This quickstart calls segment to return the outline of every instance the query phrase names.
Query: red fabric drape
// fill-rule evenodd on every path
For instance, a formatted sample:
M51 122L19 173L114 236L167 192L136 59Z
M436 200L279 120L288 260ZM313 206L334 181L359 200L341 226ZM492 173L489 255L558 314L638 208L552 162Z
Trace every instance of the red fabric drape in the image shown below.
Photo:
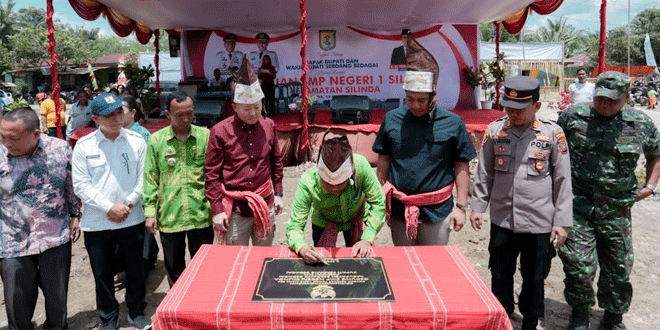
M305 151L309 147L308 122L307 112L308 106L307 102L309 93L307 79L308 65L306 55L307 36L306 25L306 18L307 14L306 9L306 0L300 0L300 7L301 15L300 20L301 42L301 47L300 51L302 63L302 72L301 76L302 86L302 133L301 137L302 139L300 149L301 152Z
M160 47L159 49L160 32L157 28L154 32L154 37L155 35L154 42L155 51L154 60L156 77L155 80L157 96L157 99L160 100L161 92L161 90L159 78L160 73L159 64L159 55Z
M606 10L607 0L602 0L601 4L600 13L600 34L599 51L598 56L599 60L598 73L604 72L605 68L605 53L607 36L606 23Z
M496 34L496 59L498 59L500 51L501 28L501 22L495 22ZM500 83L501 82L497 81L496 86L496 96L495 105L494 109L499 109L500 99ZM496 65L499 69L499 61L497 61Z
M54 10L52 2L54 0L47 0L47 15L46 19L48 32L47 34L49 42L48 45L48 49L50 53L50 72L52 84L52 99L54 102L56 113L56 125L57 137L63 138L61 127L61 119L62 111L60 102L59 93L60 87L58 77L57 62L58 56L55 49L56 42L54 36L54 29L53 20Z
M530 10L542 15L546 15L551 13L558 9L563 2L563 0L541 0L530 4L520 17L516 20L512 22L508 20L503 21L504 28L511 34L515 34L519 33L522 29L524 25L529 14Z
M92 2L80 0L69 0L70 4L76 13L82 18L89 21L95 20L102 14L105 16L113 31L120 37L125 37L134 32L138 41L142 44L147 44L151 38L152 31L143 26L143 30L139 28L137 23L130 19L126 18L99 2ZM115 18L119 17L125 19L127 23L123 23Z

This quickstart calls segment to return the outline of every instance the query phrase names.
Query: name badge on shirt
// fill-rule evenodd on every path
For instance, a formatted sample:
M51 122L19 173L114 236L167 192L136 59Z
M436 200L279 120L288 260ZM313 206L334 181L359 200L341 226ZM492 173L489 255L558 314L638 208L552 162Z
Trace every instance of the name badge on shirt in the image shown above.
M86 159L97 159L101 157L99 154L96 154L92 155L86 155Z

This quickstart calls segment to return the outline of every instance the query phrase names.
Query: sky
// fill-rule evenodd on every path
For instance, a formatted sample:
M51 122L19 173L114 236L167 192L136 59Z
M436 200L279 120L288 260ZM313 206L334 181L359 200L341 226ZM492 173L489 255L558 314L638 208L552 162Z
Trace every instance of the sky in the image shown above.
M561 17L567 18L569 24L581 29L592 32L598 31L600 26L599 19L600 0L565 0L559 9L550 15L533 15L529 17L525 27L525 31L530 31L547 24L547 19L557 19ZM632 20L638 12L648 8L660 8L660 0L608 0L607 9L607 28L610 29L627 24L628 20L628 3L630 3L630 19ZM100 28L100 34L108 35L113 33L107 22L103 17L91 22L83 20L73 10L67 0L54 0L55 18L65 23L69 23L73 26L84 26L88 28ZM34 6L44 8L46 7L46 0L15 0L16 4L15 9ZM0 0L4 5L8 0Z

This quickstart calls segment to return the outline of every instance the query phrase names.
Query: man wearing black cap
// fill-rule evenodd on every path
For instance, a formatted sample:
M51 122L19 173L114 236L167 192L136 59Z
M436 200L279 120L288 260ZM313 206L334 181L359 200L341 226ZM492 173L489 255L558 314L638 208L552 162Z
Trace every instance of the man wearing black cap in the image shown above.
M235 50L236 46L237 38L236 34L230 33L223 36L224 46L225 50L217 53L219 59L219 63L218 67L220 71L222 79L225 80L231 76L230 68L238 69L240 67L244 54L240 51Z
M378 154L377 175L382 184L387 200L387 210L391 209L392 240L395 245L447 245L451 229L458 231L462 228L466 220L466 208L469 185L468 163L476 154L464 123L458 115L436 106L435 98L439 67L433 56L410 35L407 39L407 69L403 87L406 92L406 105L401 108L388 112L383 121L372 149ZM457 201L455 207L452 195L453 184L456 183Z
M632 299L633 289L630 280L634 259L632 237L631 209L635 202L660 192L656 187L660 176L660 134L651 118L626 104L629 98L630 78L625 74L609 71L599 75L595 86L593 102L574 105L561 113L556 123L564 129L571 153L572 179L574 198L574 224L569 231L569 238L559 252L566 274L564 295L567 303L573 308L568 330L587 330L589 326L589 310L595 303L593 285L597 269L600 268L597 297L599 306L605 310L599 330L626 329L621 316L629 309ZM641 189L635 174L636 164L643 153L647 161L645 185Z
M275 67L275 71L278 72L279 70L279 65L278 58L276 52L267 50L270 38L269 35L263 32L259 32L255 37L258 51L253 51L248 54L248 60L253 69L258 73L262 65L262 60L264 55L268 55L270 57L272 65Z
M507 80L504 85L505 91L502 103L508 115L490 124L484 136L475 182L470 220L474 229L482 229L483 215L489 203L491 223L489 250L492 279L492 290L510 316L514 310L514 277L518 255L521 261L522 288L519 298L519 308L523 318L522 330L535 330L539 319L544 316L544 281L550 270L551 260L556 254L555 250L563 244L567 236L566 227L572 226L572 197L570 163L565 136L561 128L550 121L537 118L535 113L540 109L538 80L530 77L517 76Z

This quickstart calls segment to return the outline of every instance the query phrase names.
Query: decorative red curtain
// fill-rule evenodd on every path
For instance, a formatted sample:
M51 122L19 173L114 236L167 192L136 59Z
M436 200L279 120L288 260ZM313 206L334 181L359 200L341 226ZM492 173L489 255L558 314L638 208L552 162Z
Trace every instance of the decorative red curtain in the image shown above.
M58 138L63 138L61 123L62 112L59 95L60 85L59 86L57 63L58 56L55 49L54 27L53 22L54 8L52 2L54 0L47 0L47 18L46 16L48 43L48 49L50 53L50 71L52 86L52 99L54 102L56 113L56 130Z
M496 34L496 66L499 68L499 61L497 61L499 57L500 50L501 28L501 22L495 22ZM496 96L495 105L494 109L498 109L499 111L500 97L500 83L501 82L497 81L496 86Z
M95 0L69 0L69 2L76 13L82 18L89 21L92 21L96 19L102 14L106 17L109 24L115 33L121 37L125 37L134 32L138 41L143 44L147 44L150 40L153 33L150 28L118 13L112 9Z
M503 22L504 28L511 34L515 34L519 33L522 29L531 10L537 13L542 15L546 15L551 13L558 9L563 2L563 0L539 0L522 9Z

